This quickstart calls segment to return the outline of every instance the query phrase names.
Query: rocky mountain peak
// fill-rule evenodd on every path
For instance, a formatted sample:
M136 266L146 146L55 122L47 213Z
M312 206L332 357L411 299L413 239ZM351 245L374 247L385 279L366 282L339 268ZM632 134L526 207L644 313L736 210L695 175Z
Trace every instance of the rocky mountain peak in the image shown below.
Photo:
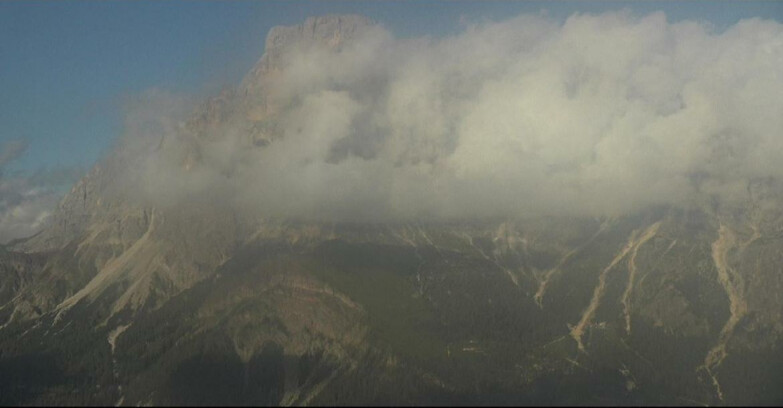
M338 46L343 40L360 33L364 29L375 24L373 20L359 15L326 15L317 17L310 17L304 23L293 26L277 26L271 29L267 36L265 46L267 52L276 50L298 43L306 43L327 44L331 46Z
M368 28L376 24L372 19L358 15L324 15L326 16L310 17L302 24L290 26L276 26L269 31L265 43L265 53L246 78L243 85L244 89L253 88L258 82L259 78L264 76L270 72L282 69L282 57L284 53L294 47L326 46L337 51L346 41L358 36Z

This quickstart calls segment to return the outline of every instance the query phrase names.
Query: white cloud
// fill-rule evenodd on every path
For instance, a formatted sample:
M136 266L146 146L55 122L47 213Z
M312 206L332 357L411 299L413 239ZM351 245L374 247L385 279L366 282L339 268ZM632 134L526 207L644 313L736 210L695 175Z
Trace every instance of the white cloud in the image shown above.
M59 187L68 186L84 173L79 167L60 168L42 168L30 174L22 172L7 173L5 166L22 156L28 148L28 143L24 140L13 140L0 144L0 244L4 244L11 240L30 236L44 228L59 200L64 195Z
M783 25L766 20L744 20L720 33L694 22L668 23L662 12L638 18L626 12L573 16L561 24L541 16L525 15L502 22L470 26L460 35L438 39L426 38L398 40L381 28L372 29L337 53L325 47L293 48L284 59L288 65L260 95L239 95L227 103L233 114L208 132L210 137L196 137L180 124L186 112L170 100L130 121L124 146L145 146L123 186L156 204L168 205L205 193L236 206L270 216L328 220L372 220L554 214L600 215L626 213L657 204L686 205L709 194L721 200L742 200L749 180L783 177L783 72ZM254 146L252 134L262 127L271 143L262 147ZM267 115L248 115L259 99L268 102Z

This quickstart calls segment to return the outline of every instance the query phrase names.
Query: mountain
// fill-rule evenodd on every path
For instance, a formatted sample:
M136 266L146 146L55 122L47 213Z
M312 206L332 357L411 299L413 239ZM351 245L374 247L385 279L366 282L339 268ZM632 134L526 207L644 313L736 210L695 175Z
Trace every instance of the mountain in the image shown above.
M783 403L783 212L775 180L752 180L745 201L730 205L709 201L690 209L662 205L617 217L551 216L420 222L325 222L268 217L228 206L216 195L194 195L170 205L151 205L119 188L140 156L132 149L119 148L84 177L62 200L48 229L0 249L0 403L7 405L149 404L154 405L545 404L770 405ZM275 27L267 37L265 54L236 89L224 92L199 106L179 128L154 143L157 153L176 146L176 168L195 172L207 159L204 145L222 140L225 123L241 131L242 149L265 149L286 136L276 121L292 102L274 89L291 50L316 46L336 54L375 25L361 16L323 16L293 27Z

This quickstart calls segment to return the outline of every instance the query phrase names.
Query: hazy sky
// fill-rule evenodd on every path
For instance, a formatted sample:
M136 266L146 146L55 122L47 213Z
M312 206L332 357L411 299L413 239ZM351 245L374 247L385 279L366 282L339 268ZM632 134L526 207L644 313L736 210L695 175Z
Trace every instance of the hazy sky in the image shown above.
M329 118L327 122L312 121L319 142L350 144L339 139L351 131L345 124L359 119L381 130L385 151L373 153L372 160L305 170L267 160L263 166L241 166L230 183L221 178L227 161L264 159L245 156L238 146L216 146L199 177L175 178L177 167L165 161L149 162L144 170L172 176L170 185L147 183L146 190L173 194L169 186L243 183L258 179L253 172L285 172L292 175L283 189L268 195L271 182L250 188L247 199L257 206L259 197L277 197L263 203L272 213L294 201L302 205L299 216L331 207L335 216L379 209L396 215L431 213L468 214L475 210L505 214L523 198L532 207L579 200L598 208L622 211L659 200L667 203L687 192L693 174L706 174L705 186L718 192L734 189L732 177L778 176L769 154L777 152L777 138L769 135L776 122L761 115L781 103L774 93L767 102L754 97L777 85L774 56L763 57L776 43L763 35L779 28L756 23L743 25L726 36L717 35L742 19L783 20L783 1L617 2L363 1L197 2L64 2L0 2L0 241L36 229L49 214L59 196L121 136L134 133L126 128L129 106L138 106L139 95L169 95L149 103L166 111L178 109L178 99L198 100L238 83L263 53L264 39L271 26L299 24L312 15L356 13L380 22L391 42L372 57L400 64L398 71L364 62L361 52L354 60L337 61L322 72L309 72L306 64L291 73L288 81L310 81L320 93L302 94L306 102L280 121ZM354 98L364 90L349 81L341 84L355 94L335 92L330 86L346 69L391 81L387 93L369 102L382 106L421 104L413 117L365 106ZM569 116L585 135L556 143L557 137L577 131L530 120L517 112L541 110L541 100ZM416 97L405 90L435 84L428 75L462 76L461 70L477 77L456 82L471 97L434 100L442 83ZM565 100L552 94L562 81L596 85L610 94L590 94L582 101L570 94ZM557 26L576 13L600 13L625 9L638 18L662 10L662 17L640 21L607 15L596 20L578 18L562 29ZM270 151L325 163L333 150L305 151L283 142ZM431 168L398 166L406 149L430 150ZM682 156L685 148L665 139L668 131L693 132L688 142L703 155ZM672 108L667 98L683 94L689 107L679 121L664 118ZM536 161L521 162L503 146L513 140L521 151L535 151ZM457 72L438 66L437 53L448 59L471 58ZM637 60L636 52L646 58L661 53L663 59L652 59L649 72L622 64ZM594 154L611 157L615 149L635 149L644 155L622 154L627 163L602 160ZM653 187L612 197L622 184L650 183ZM749 139L733 144L728 114ZM727 151L740 162L715 168L714 159ZM539 198L520 197L514 190L537 188L544 181ZM524 24L541 25L533 30L553 36L552 42L527 34ZM678 156L682 170L665 168L654 164ZM528 53L515 47L518 41L527 41L544 51ZM432 36L441 40L411 46L404 39ZM646 132L641 139L612 138L612 131L624 134ZM607 79L590 73L594 69L621 75ZM706 80L694 81L694 70L710 71ZM734 87L725 81L727 73L745 81ZM522 14L544 18L514 22L509 19ZM497 177L497 166L505 165L512 177ZM589 151L594 152L589 172L575 171L586 166ZM419 63L432 65L428 74L415 71ZM713 129L694 130L692 123L708 123ZM496 195L492 204L469 198ZM521 111L497 112L513 102ZM591 48L608 59L591 61ZM699 25L698 30L676 24L685 20ZM746 67L736 58L759 57ZM529 87L515 93L513 86L527 81ZM624 98L635 91L642 105ZM414 139L399 139L404 132L415 132ZM344 195L364 204L347 205ZM611 96L612 89L627 92L623 97ZM708 77L726 86L712 88ZM598 129L594 117L604 121L605 129ZM770 42L756 46L755 35ZM433 197L434 182L444 190ZM484 43L498 46L481 52ZM294 84L285 92L299 92ZM448 208L455 201L467 205ZM754 79L758 68L765 76ZM715 69L710 61L725 64ZM619 112L631 119L616 119ZM511 133L524 132L522 140ZM586 187L594 196L581 194Z

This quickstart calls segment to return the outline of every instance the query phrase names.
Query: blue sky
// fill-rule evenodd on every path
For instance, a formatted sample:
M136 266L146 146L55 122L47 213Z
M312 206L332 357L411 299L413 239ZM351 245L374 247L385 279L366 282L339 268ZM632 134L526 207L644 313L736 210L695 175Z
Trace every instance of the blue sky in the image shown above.
M711 21L719 30L746 17L783 18L783 2L774 1L623 2L402 1L181 2L177 1L156 2L136 1L116 1L0 2L0 145L11 140L22 139L29 143L26 152L7 166L12 171L33 171L42 167L91 166L111 145L113 139L122 131L123 103L128 97L153 87L184 94L205 95L238 82L262 54L265 34L273 26L299 23L309 16L331 13L357 13L366 15L384 24L398 36L442 35L460 31L461 21L499 20L525 12L537 13L544 9L553 17L564 18L576 12L598 12L611 9L628 8L640 14L663 9L670 21L693 19Z

